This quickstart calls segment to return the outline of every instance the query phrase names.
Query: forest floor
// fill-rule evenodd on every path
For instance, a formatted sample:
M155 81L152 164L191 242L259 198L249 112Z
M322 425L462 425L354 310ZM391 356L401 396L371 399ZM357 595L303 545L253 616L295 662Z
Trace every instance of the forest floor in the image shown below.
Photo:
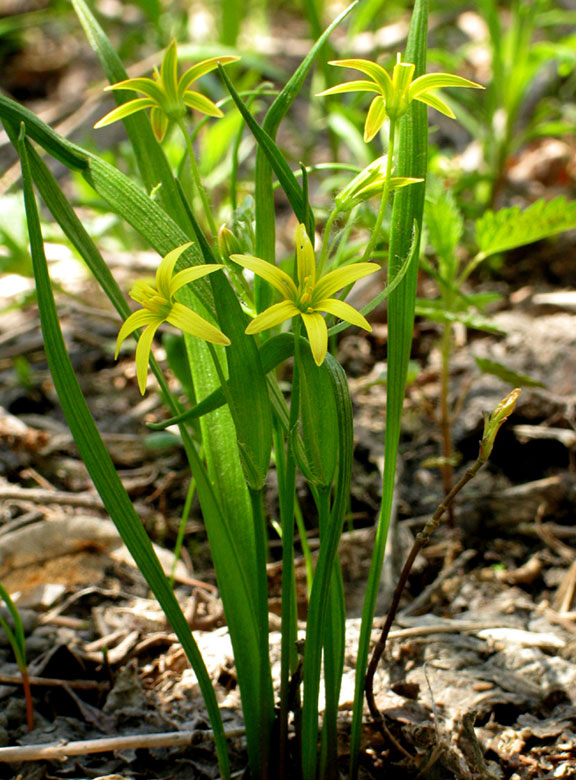
M501 380L479 373L473 356L500 360L546 385L523 391L515 413L499 436L491 463L457 499L454 527L442 526L418 559L376 679L375 690L392 742L366 721L364 745L366 776L445 778L500 777L526 780L574 776L576 761L576 571L574 381L576 374L576 312L573 298L557 293L575 282L568 276L554 284L542 281L543 256L549 257L547 273L573 273L574 244L566 238L529 250L497 283L503 299L492 319L506 335L465 338L454 356L452 391L463 398L453 434L463 470L475 457L484 412L490 411L509 389ZM33 303L0 315L0 464L0 581L16 598L25 623L35 709L35 729L28 734L18 670L4 635L0 635L0 745L29 745L181 731L195 732L194 746L125 747L49 761L37 759L17 766L21 778L141 777L154 778L215 777L211 740L197 736L208 727L196 682L179 645L102 508L64 422L45 361L37 313ZM144 424L163 418L157 394L138 395L133 357L112 360L118 324L109 306L69 257L51 266L66 288L57 295L63 330L82 388L124 483L167 568L171 567L173 547L188 481L185 461L177 444L158 449ZM349 371L355 408L356 446L350 528L341 539L340 556L346 584L349 617L346 667L341 698L343 769L346 761L346 728L353 692L358 620L380 495L386 327L376 314L373 334L344 335L338 355ZM375 631L385 615L391 586L413 538L441 499L439 472L422 464L438 452L437 401L439 389L437 338L433 327L417 322L415 352L422 369L408 390L396 508ZM236 734L238 768L242 768L242 725L233 659L200 514L195 506L189 521L185 553L177 569L177 595L204 653L225 714L225 725ZM279 563L269 563L271 629L277 628ZM142 271L149 258L109 260L121 279ZM29 367L28 382L15 369L15 359L25 357ZM0 763L0 777L12 777L16 765ZM277 656L279 632L271 630L271 658ZM276 508L272 481L268 503L272 517Z
M450 395L460 408L453 425L454 449L462 455L457 474L475 460L484 418L512 387L479 371L474 357L496 360L543 383L523 390L515 412L499 435L489 466L456 499L454 526L442 525L417 560L375 680L376 701L385 718L383 730L372 724L366 711L361 772L368 778L443 780L549 780L576 776L576 236L570 234L511 253L496 274L474 278L475 289L497 291L502 297L490 312L501 336L457 330ZM0 284L0 581L14 597L24 622L35 712L34 729L28 733L20 675L5 635L0 630L0 777L26 780L100 778L215 779L219 774L198 684L180 646L108 518L74 446L50 378L30 279L10 276ZM178 444L151 436L145 424L163 419L164 411L152 385L143 399L138 392L132 354L113 361L119 319L67 248L51 240L49 258L64 335L81 387L125 486L168 572L190 474ZM355 456L350 520L340 546L348 613L346 665L340 701L342 772L346 777L348 732L360 614L380 496L385 405L386 311L374 312L372 335L350 331L338 343L338 356L349 374L355 412ZM396 502L373 639L387 612L391 590L413 539L442 499L442 479L426 460L440 455L438 412L440 365L437 326L416 320L413 358L420 367L407 391ZM235 772L241 777L247 764L233 657L199 508L195 504L188 522L185 548L176 570L176 594L198 642L215 685L230 738ZM515 160L508 185L515 198L522 181L524 204L543 194L575 197L576 175L564 163L571 150L560 142L542 138ZM272 534L269 568L270 642L274 673L278 672L279 543ZM151 254L133 252L105 257L123 289L158 262ZM278 510L272 478L267 500L270 517ZM71 747L84 740L105 740L94 753L85 745ZM430 282L422 275L419 294L428 294ZM1 751L10 745L16 749L7 762ZM314 517L306 517L314 546ZM303 561L296 566L305 592ZM158 734L169 734L164 743L153 741Z

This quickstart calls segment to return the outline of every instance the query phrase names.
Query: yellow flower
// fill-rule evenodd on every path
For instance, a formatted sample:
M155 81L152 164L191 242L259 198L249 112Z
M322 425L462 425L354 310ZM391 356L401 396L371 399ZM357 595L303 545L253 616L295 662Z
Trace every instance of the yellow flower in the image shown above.
M178 79L177 43L174 39L165 52L160 70L155 69L154 78L131 78L106 87L106 90L126 89L141 93L144 97L135 99L121 105L110 112L97 122L93 127L100 128L147 108L151 109L150 118L154 132L158 140L162 141L166 133L170 121L180 121L186 114L187 108L191 108L213 117L223 117L222 112L213 101L200 93L188 88L192 83L202 76L216 69L219 63L224 65L241 59L236 56L222 56L203 60L190 68Z
M139 338L136 350L136 362L138 383L141 394L145 392L147 374L152 342L157 329L162 323L167 322L186 333L216 344L229 345L230 341L220 330L196 313L174 299L175 293L187 284L222 268L222 265L214 264L192 266L173 275L175 265L179 257L191 245L188 243L173 250L164 257L157 269L154 286L144 279L136 280L129 294L132 299L141 304L144 308L131 314L123 324L118 335L115 356L117 360L121 344L125 339L140 327L147 326Z
M483 86L460 76L444 73L434 73L426 74L412 80L415 68L414 64L402 62L399 53L391 77L383 67L369 60L361 59L348 59L329 62L337 67L346 67L358 70L369 76L373 81L360 80L343 83L328 89L318 95L322 96L357 91L373 92L377 94L370 106L364 127L364 140L368 142L373 139L383 125L386 115L393 122L405 114L413 100L417 100L430 106L450 117L456 117L448 105L431 91L443 87L463 87L484 89Z
M326 324L321 312L328 313L371 332L371 327L365 318L350 305L339 299L331 297L337 291L378 270L379 266L373 263L357 263L333 270L317 279L314 251L304 225L300 224L296 231L297 283L284 271L255 256L233 254L230 259L252 271L267 281L279 291L283 299L258 315L246 328L246 334L254 334L270 328L296 316L302 316L316 365L321 365L326 355L328 335Z

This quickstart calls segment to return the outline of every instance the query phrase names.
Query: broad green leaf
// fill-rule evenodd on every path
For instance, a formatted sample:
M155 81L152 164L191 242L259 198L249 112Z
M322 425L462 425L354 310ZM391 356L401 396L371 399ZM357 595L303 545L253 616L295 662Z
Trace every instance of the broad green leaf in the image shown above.
M224 777L229 778L229 763L222 721L214 691L200 652L141 522L106 450L80 388L66 349L53 296L44 250L28 157L28 146L22 124L19 145L23 177L24 192L41 323L47 360L63 411L81 456L110 516L115 523L122 538L159 602L178 637L197 676L212 722L221 771Z
M237 564L243 576L249 602L238 602L237 595L228 590L226 539L216 537L207 526L212 554L224 603L230 605L226 613L233 645L245 721L248 753L253 773L258 776L267 772L274 712L274 704L268 645L267 583L266 556L267 539L265 526L254 519L253 513L260 504L256 493L262 488L269 467L271 443L271 412L265 376L254 339L245 335L245 317L227 279L221 275L212 287L217 304L220 325L233 343L226 350L208 345L204 341L184 336L196 395L202 396L225 385L224 395L228 395L229 405L201 418L200 426L209 473L219 490L230 534L235 535L238 556ZM183 201L203 258L208 264L215 261L206 239L192 212ZM249 648L244 640L244 632L253 629L257 648ZM222 369L224 361L228 361L229 377L227 384ZM251 490L247 490L245 477ZM214 361L219 360L220 370Z
M13 100L0 93L0 120L12 122L14 127L19 128L21 120L25 122L27 135L38 143L51 155L72 170L81 171L86 168L88 164L86 154L81 148L59 135L36 115Z
M249 319L243 312L237 297L226 278L219 274L219 279L212 279L212 285L217 303L220 328L232 342L225 352L229 371L229 378L225 389L236 431L236 439L245 476L250 489L257 491L263 488L269 468L272 439L272 417L265 373L255 339L244 332ZM215 258L193 214L189 212L189 217L206 263L215 263Z
M536 387L545 388L546 385L530 376L513 370L501 363L481 358L475 357L474 359L478 367L483 372L495 376L516 387Z
M518 207L504 208L496 212L488 210L475 224L476 233L475 237L479 252L476 259L482 260L491 255L526 245L571 229L576 228L576 201L567 201L565 197L558 197L550 201L539 200L527 208L522 210Z

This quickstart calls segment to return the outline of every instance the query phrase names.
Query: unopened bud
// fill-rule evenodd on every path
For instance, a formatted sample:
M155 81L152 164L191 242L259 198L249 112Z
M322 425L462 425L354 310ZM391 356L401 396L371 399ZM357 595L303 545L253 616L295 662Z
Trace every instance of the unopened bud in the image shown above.
M508 418L513 412L515 408L517 400L521 392L521 388L515 388L498 404L491 415L485 419L484 431L480 447L482 459L487 460L491 453L496 436L501 427Z
M233 254L242 254L243 249L237 237L226 225L222 225L218 232L218 242L221 254L223 258L228 259Z
M385 155L374 161L357 175L335 198L336 205L340 211L348 211L357 205L373 197L381 195L385 182L386 174L387 156ZM390 182L390 190L398 189L405 186L422 181L424 179L403 177L391 177Z

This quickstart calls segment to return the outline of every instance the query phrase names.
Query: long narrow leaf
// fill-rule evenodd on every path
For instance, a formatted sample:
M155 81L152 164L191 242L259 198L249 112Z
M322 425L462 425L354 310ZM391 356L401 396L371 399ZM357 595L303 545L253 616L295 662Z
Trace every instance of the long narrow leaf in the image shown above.
M313 224L308 204L304 200L302 189L294 174L288 165L274 141L258 124L242 100L232 84L223 67L219 66L220 74L237 107L256 140L266 155L282 187L299 222L304 223L308 226Z
M124 118L123 122L134 151L141 176L148 192L157 189L159 200L165 211L172 216L185 232L189 232L191 227L180 200L170 166L160 145L156 140L146 113L142 111ZM71 0L90 44L96 53L103 69L111 84L127 79L128 75L109 40L84 0ZM126 90L115 90L114 95L119 105L134 98L134 93Z
M258 146L256 157L255 180L255 210L256 236L255 255L269 262L275 263L275 216L273 190L272 167L267 155L262 147ZM356 0L341 13L319 38L279 94L266 114L261 128L274 140L280 124L300 90L315 59L332 32L353 9L358 4ZM256 278L255 283L257 307L259 311L268 306L270 292L269 287ZM313 235L313 225L307 225L309 236Z
M224 777L229 777L229 765L223 725L214 690L198 647L137 514L119 478L84 399L67 353L59 322L43 247L43 243L29 164L27 143L22 125L19 146L23 177L25 203L40 315L46 355L61 405L81 456L102 499L122 538L159 602L184 648L198 679L211 720L219 758L220 769Z
M320 683L322 648L330 601L330 588L333 577L339 539L341 534L345 508L348 499L351 474L353 445L353 414L347 379L341 366L328 353L324 365L331 378L336 405L340 438L339 451L339 473L337 498L328 527L321 528L321 545L312 588L308 614L306 648L304 658L304 697L302 723L302 770L304 780L314 780L316 773L318 722L318 699ZM340 663L332 658L334 672ZM337 627L331 622L332 630Z
M363 610L357 662L354 708L351 735L351 779L357 780L365 678L371 630L392 508L398 447L406 380L412 340L418 264L412 261L401 284L393 291L388 300L389 349L385 438L385 456L383 483L383 497ZM418 238L421 232L425 191L424 183L418 183L398 191L394 198L389 255L389 280L393 279L399 271L399 258L408 258L413 237L414 221L418 226ZM396 174L400 176L425 179L427 167L427 122L426 107L414 100L409 113L401 120ZM425 72L427 47L428 0L416 0L412 18L404 61L415 63L415 78Z

